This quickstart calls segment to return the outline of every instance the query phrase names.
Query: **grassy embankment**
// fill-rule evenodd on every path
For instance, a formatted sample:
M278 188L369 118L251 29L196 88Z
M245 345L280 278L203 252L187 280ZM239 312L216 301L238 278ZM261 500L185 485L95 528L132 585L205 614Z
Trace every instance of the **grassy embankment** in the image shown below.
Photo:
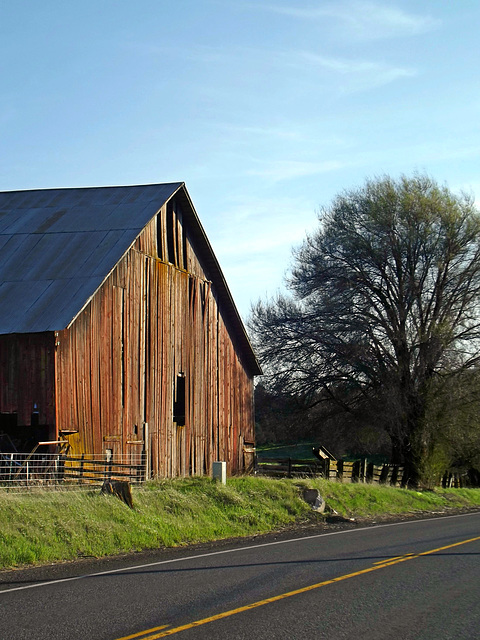
M351 517L374 516L386 513L410 513L480 505L480 489L455 489L424 493L371 485L333 483L322 480L276 480L258 477L229 478L227 485L216 484L207 478L192 478L154 482L132 490L135 509L131 510L116 497L100 495L99 491L33 491L29 493L0 492L0 568L73 559L85 556L102 556L164 546L171 546L267 532L300 522L305 522L324 517L314 513L301 497L303 488L318 488L329 506L342 515Z

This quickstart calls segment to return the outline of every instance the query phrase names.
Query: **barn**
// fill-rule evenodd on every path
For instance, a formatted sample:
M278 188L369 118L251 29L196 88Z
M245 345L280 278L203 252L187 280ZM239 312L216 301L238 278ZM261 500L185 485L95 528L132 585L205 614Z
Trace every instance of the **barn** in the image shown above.
M0 193L0 436L21 451L29 450L39 442L68 440L72 453L118 456L127 459L145 455L149 476L162 477L211 474L213 460L225 461L230 475L244 472L254 441L253 383L261 371L226 282L183 182L134 186L32 190Z

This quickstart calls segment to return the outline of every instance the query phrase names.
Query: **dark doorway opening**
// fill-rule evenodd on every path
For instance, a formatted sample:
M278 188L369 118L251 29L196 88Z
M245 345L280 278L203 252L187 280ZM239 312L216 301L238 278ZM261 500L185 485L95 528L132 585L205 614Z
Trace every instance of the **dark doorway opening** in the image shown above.
M18 417L16 413L0 413L0 452L5 453L12 453L16 452L27 453L31 451L40 442L48 441L50 438L51 429L49 425L36 425L32 426L18 425Z

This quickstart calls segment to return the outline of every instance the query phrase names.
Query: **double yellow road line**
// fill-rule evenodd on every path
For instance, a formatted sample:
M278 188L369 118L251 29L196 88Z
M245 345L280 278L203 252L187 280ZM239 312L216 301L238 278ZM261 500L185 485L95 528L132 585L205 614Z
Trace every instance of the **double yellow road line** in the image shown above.
M418 553L412 553L401 556L386 559L375 563L371 567L328 580L291 591L224 612L183 625L173 628L167 628L171 625L163 625L117 639L118 640L156 640L218 620L222 619L256 608L329 585L358 576L370 573L397 564L453 548L480 540L480 536L465 540L441 547Z

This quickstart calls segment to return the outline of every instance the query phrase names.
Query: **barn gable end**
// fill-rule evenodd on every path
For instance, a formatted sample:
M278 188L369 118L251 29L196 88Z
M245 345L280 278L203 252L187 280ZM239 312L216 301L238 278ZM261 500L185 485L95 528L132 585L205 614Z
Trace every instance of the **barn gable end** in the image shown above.
M112 263L95 244L99 228L77 231L68 229L70 214L52 215L35 229L45 236L63 218L64 235L91 234L88 256L79 272L83 281L90 279L91 293L82 288L83 295L57 301L59 318L41 299L29 298L30 311L43 308L44 326L37 320L28 323L41 331L29 332L9 314L0 319L0 392L0 416L5 426L14 413L28 427L33 404L39 406L49 437L56 437L60 431L68 432L74 453L104 453L107 449L133 459L144 450L152 474L160 477L210 473L213 460L226 460L230 474L244 471L244 444L254 442L253 377L261 372L221 271L183 184L153 185L134 187L75 190L67 195L87 211L93 194L97 202L108 200L107 214L99 219L101 204L96 204L96 227L102 227ZM15 379L26 360L36 361L35 349L30 344L33 335L40 336L45 366L45 384L22 396ZM1 277L12 273L12 259L5 270L0 267L0 294L12 298L13 280ZM76 289L75 271L65 256L66 271L56 274L58 280L72 274L71 289ZM61 292L66 286L53 280L52 286ZM34 284L46 279L36 270ZM76 220L75 224L84 230L86 221ZM49 302L55 305L56 299L50 292ZM21 216L17 215L15 224L21 227ZM29 355L12 356L15 343L16 352ZM56 197L62 201L63 190Z

